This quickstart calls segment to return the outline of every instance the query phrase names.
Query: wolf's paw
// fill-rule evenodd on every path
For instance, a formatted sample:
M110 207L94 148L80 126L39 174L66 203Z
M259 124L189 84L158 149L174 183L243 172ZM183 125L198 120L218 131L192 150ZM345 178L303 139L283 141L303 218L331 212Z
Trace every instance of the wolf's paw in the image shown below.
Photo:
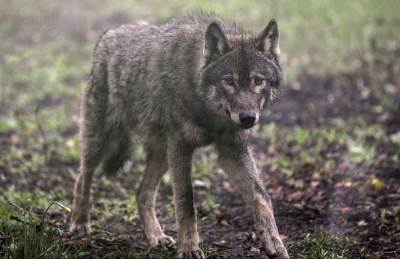
M150 238L149 242L151 247L164 246L171 246L175 245L176 241L171 237L167 235L163 234L162 235Z
M196 248L188 251L183 250L179 250L178 254L178 258L181 259L205 259L205 256L203 252L200 248Z
M270 258L283 259L289 259L289 256L285 247L284 246L282 241L280 237L268 236L269 237L266 237L264 248L265 246L266 253Z
M86 223L71 223L70 228L69 226L69 230L72 234L83 235L87 235L91 233L92 231L91 227L89 222L84 222Z

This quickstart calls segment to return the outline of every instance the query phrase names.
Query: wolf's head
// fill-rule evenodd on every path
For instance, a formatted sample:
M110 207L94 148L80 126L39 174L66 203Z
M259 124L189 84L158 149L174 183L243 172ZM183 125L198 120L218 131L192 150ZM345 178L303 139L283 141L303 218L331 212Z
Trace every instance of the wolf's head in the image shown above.
M244 129L252 128L258 121L261 111L268 101L273 98L275 92L278 88L282 78L282 72L278 61L279 57L279 34L277 24L275 20L271 20L264 30L256 36L243 33L234 33L224 32L217 23L211 23L208 27L205 34L204 59L204 64L201 75L201 85L204 92L207 92L207 97L216 111Z

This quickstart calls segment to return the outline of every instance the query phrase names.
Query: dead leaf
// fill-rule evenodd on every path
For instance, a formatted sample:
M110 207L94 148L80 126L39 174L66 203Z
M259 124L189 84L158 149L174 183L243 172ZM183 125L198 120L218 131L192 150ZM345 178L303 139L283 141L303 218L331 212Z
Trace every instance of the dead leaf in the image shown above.
M361 227L362 226L367 226L368 225L366 221L364 220L360 220L362 221L357 222L357 225Z
M348 214L351 210L352 212L352 208L347 206L341 206L339 209L339 211L343 214Z
M311 184L310 184L312 188L315 188L319 186L320 182L318 181L311 181Z
M348 188L352 187L353 183L351 181L347 181L343 184L345 185L343 186Z
M304 196L304 192L302 191L296 191L292 193L288 196L288 200L291 201L297 201L303 198Z

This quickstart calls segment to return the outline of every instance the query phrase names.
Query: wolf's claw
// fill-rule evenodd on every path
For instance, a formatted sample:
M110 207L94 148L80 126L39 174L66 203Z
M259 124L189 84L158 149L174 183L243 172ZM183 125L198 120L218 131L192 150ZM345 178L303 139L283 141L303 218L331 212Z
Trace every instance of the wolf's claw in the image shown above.
M200 249L194 249L196 250L188 251L179 251L178 256L178 258L183 259L205 259L205 256L202 250Z
M162 246L166 246L166 247L175 245L176 241L171 237L167 235L163 234L161 236L152 238L149 242L150 242L150 246L153 247Z
M82 234L87 235L91 233L92 231L90 224L91 223L85 222L87 223L71 223L69 230L72 234Z

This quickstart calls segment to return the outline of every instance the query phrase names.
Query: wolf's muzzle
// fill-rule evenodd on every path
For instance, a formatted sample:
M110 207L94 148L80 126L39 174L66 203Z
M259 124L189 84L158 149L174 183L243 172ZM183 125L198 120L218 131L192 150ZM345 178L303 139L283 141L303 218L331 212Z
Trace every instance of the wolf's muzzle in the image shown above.
M253 127L256 121L257 116L256 115L255 113L244 112L240 112L239 115L239 120L241 124L242 127L246 129Z

